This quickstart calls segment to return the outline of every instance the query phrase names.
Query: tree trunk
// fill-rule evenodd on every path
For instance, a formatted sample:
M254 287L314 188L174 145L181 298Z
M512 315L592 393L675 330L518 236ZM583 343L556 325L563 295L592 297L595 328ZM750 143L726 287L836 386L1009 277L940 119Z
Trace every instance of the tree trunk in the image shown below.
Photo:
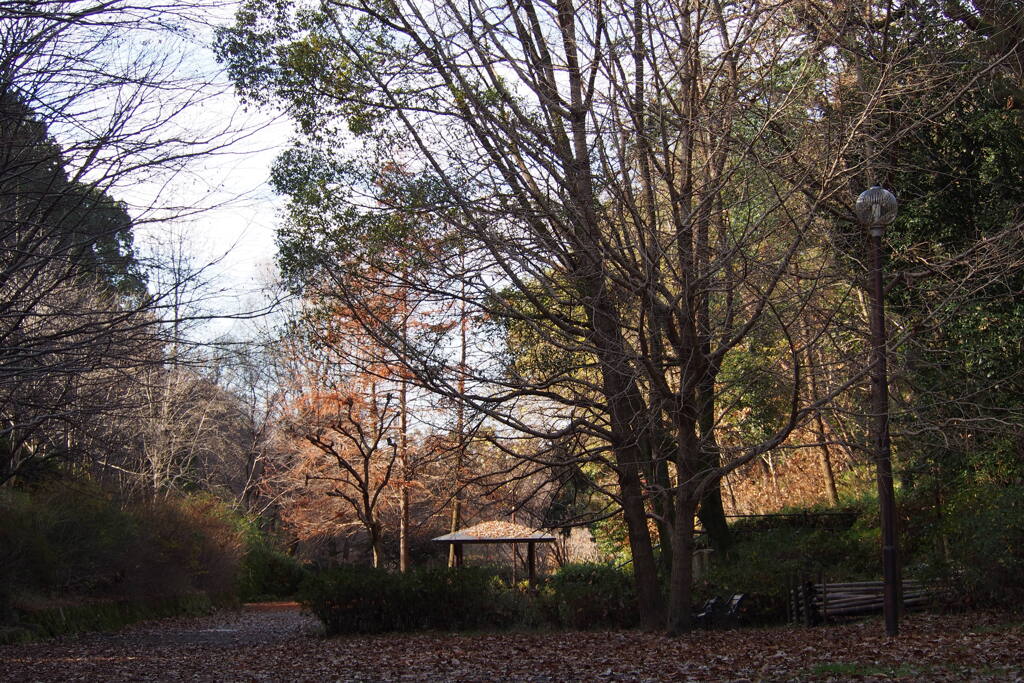
M663 625L663 610L661 590L658 583L657 574L641 486L636 464L635 455L628 452L635 449L617 450L618 478L632 559L632 563L639 607L641 627L649 631L660 630Z
M646 416L638 412L642 403L635 382L625 377L613 366L604 366L602 370L604 375L605 393L608 399L615 439L613 448L624 516L627 526L642 627L648 630L656 630L662 628L664 612L649 529L643 489L640 477L640 465L645 455L638 446L634 426Z
M400 409L400 416L399 453L401 477L399 483L400 488L399 555L399 571L405 573L409 567L408 533L409 527L409 483L411 475L408 457L408 381L402 376L399 387ZM402 327L403 343L406 339L408 330L408 311L403 300L402 312L403 316ZM404 372L400 367L399 372Z
M826 493L830 506L837 508L839 501L831 459L830 450L826 441L827 437L820 412L816 412L815 418L817 426L818 436L820 443L819 453L820 459L820 465L825 486Z
M816 408L814 414L815 425L819 444L819 461L825 490L830 506L834 507L838 506L839 502L825 424L820 408ZM816 403L819 399L819 389L817 375L817 364L814 349L811 345L813 341L808 321L804 317L802 327L805 344L807 344L807 352L808 370L806 374L807 378L807 387L810 393L810 403Z
M673 566L669 587L669 608L667 624L667 630L670 635L677 635L692 629L692 568L694 544L694 524L697 502L686 490L690 487L680 487L675 506L676 511Z
M449 528L451 533L456 533L461 525L461 501L456 497L452 503L451 519ZM455 549L454 545L450 545L449 550L448 565L451 569L457 566Z
M679 447L676 456L678 481L675 504L676 516L673 543L674 554L672 572L670 577L668 611L666 626L669 634L676 634L690 630L692 623L692 562L694 546L694 528L699 497L697 491L701 474L700 469L701 444L696 431L699 414L699 406L692 406L692 411L682 409L674 416Z
M699 424L700 430L700 451L698 472L701 477L708 472L721 466L721 457L715 434L715 391L714 387L717 370L708 370L698 388L698 399L700 406ZM720 477L707 485L700 499L699 518L713 548L720 553L727 551L731 541L729 528L725 517L722 499Z
M658 559L662 570L666 576L670 573L672 560L672 543L674 516L673 494L668 462L676 448L675 442L660 430L655 429L653 438L644 438L642 448L650 454L645 456L644 473L654 492L650 497L650 504L653 510L660 548ZM656 410L649 408L653 420Z
M462 511L461 500L461 472L464 462L466 446L465 401L457 401L457 422L456 426L457 438L455 473L455 489L453 497L449 530L451 534L458 531L462 522L461 515ZM460 283L460 355L458 385L459 396L465 396L465 382L467 347L467 314L465 298L465 279ZM449 548L448 567L453 568L458 566L455 545L451 544ZM464 252L460 254L462 268L465 269L465 256Z
M673 557L673 540L674 506L667 462L662 458L658 458L653 467L653 480L660 490L651 501L656 513L655 523L658 532L660 549L659 559L662 570L667 577L671 572Z
M379 568L382 566L383 556L382 539L380 525L376 523L372 523L366 528L370 537L372 553L372 563L374 568Z
M731 536L728 524L725 516L720 483L716 483L707 487L700 499L698 514L702 527L707 533L711 546L720 553L727 551L731 544Z
M641 448L645 435L649 435L649 414L636 382L635 369L631 366L621 324L613 304L609 301L600 261L582 264L579 274L590 325L590 340L595 350L602 378L602 392L607 402L612 434L612 443L623 511L628 531L641 625L646 630L660 630L663 626L664 608L647 520L644 493L640 478L641 466L649 465L652 453ZM583 254L582 258L590 258L599 251Z
M408 532L410 516L409 513L409 506L408 491L404 477L401 483L399 537L399 571L403 573L407 571L409 567ZM406 466L403 458L403 470Z

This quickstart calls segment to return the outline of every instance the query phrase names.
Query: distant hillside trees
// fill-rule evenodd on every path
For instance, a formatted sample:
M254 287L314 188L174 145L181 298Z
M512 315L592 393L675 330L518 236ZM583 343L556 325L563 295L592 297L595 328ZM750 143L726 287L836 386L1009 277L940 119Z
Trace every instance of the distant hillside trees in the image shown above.
M141 269L132 252L132 222L125 209L95 186L70 180L66 159L40 119L10 91L0 94L0 241L2 245L0 291L0 412L3 416L1 482L33 462L89 452L109 439L104 430L114 416L128 409L124 387L134 381L137 368L159 361L160 339Z
M138 470L129 464L138 453L154 382L166 388L170 362L178 362L182 317L205 314L181 311L181 293L196 286L197 273L180 271L137 251L134 238L139 227L196 213L202 206L184 206L167 192L176 177L198 159L210 156L239 135L235 122L202 123L191 114L216 91L189 58L190 31L205 16L197 3L157 4L121 1L49 1L0 3L0 239L0 485L52 463L63 462L98 468L119 477Z

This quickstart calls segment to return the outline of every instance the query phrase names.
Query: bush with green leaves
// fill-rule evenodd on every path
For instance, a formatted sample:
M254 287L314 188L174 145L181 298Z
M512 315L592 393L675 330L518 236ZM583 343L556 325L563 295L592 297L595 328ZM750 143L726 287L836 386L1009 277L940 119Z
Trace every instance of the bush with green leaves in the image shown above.
M0 593L0 608L8 613L22 595L66 600L74 598L102 599L153 598L202 592L216 598L234 593L242 547L237 515L219 499L201 495L129 504L85 479L75 482L50 482L30 488L0 490Z
M1 490L0 495L0 583L9 597L23 589L51 593L100 593L120 582L133 565L133 559L125 549L138 547L141 537L140 522L99 488L83 482L70 489Z
M323 623L328 634L394 632L424 630L461 630L487 628L505 628L523 625L530 615L529 598L517 589L506 587L493 572L485 568L419 568L403 574L362 566L346 565L326 570L307 578L300 590L300 599Z
M306 576L306 570L297 559L273 547L262 535L258 533L248 539L239 570L238 587L239 598L244 601L290 598L294 597Z
M1024 486L976 486L966 487L946 503L941 522L932 530L936 535L929 546L932 551L925 561L925 567L933 578L944 580L953 591L953 595L962 605L1012 607L1024 604L1024 534Z
M757 519L733 525L733 543L726 555L713 558L708 574L695 587L695 592L702 600L715 595L726 596L739 593L748 594L748 612L754 620L767 622L784 620L789 588L801 580L852 581L878 579L881 573L877 513L872 517L868 506L863 509L851 509L847 517L817 516L813 515Z
M608 564L582 563L563 566L548 581L542 594L549 616L559 625L569 628L630 628L637 625L639 618L632 574Z

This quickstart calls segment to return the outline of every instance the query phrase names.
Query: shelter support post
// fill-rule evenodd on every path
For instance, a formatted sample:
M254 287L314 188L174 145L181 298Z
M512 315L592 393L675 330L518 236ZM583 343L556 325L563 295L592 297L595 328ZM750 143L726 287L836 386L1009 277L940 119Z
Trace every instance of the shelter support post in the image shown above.
M529 585L532 589L536 584L536 571L535 567L536 563L535 542L528 542L528 551L527 555L528 559L528 575Z

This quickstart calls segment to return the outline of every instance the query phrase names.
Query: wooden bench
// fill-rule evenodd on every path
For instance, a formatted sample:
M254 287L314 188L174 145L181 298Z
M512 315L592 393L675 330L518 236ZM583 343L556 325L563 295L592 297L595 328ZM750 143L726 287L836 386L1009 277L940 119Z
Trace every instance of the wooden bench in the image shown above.
M835 583L821 582L817 583L805 582L791 590L789 605L790 622L813 625L832 617L857 616L882 612L884 600L884 584L880 581L868 582L839 582ZM907 580L902 582L902 601L904 609L922 606L929 602L930 596L923 585L919 581Z

